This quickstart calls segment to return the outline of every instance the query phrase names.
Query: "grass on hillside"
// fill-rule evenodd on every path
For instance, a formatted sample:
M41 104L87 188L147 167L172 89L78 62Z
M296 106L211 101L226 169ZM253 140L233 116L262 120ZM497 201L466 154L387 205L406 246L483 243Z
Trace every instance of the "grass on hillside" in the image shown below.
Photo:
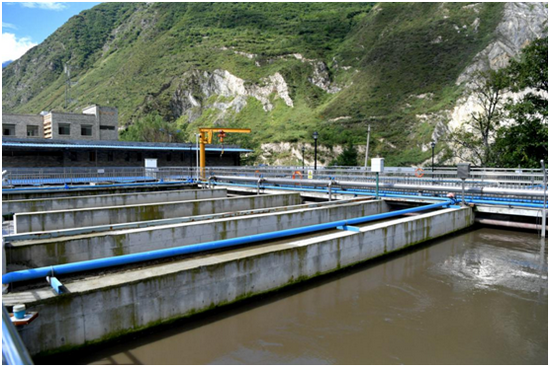
M228 126L250 127L255 131L252 137L235 137L255 148L266 142L306 142L316 129L320 134L320 142L328 147L348 143L365 144L367 122L373 127L371 147L375 153L387 157L387 164L406 165L420 162L430 157L418 147L430 141L435 122L419 120L416 116L440 111L453 105L461 92L454 82L474 56L490 42L503 10L502 3L482 3L471 8L462 3L338 3L104 3L72 19L45 42L3 71L3 105L5 111L32 113L53 109L63 110L64 88L63 63L68 62L75 66L72 92L77 101L67 108L75 112L92 103L118 107L121 126L153 113L159 113L165 120L185 126L186 118L174 115L171 104L176 89L197 87L181 85L182 77L190 70L209 71L223 69L253 84L278 71L283 75L289 87L294 109L273 98L274 109L266 114L259 102L251 97L241 114L227 112L224 121ZM327 64L333 81L345 89L336 94L328 94L310 82L312 67L291 57L277 57L300 52L305 58L322 60ZM184 129L189 139L198 126L211 126L219 117L219 111L206 107L201 117ZM257 54L254 60L238 55L235 51ZM329 120L345 116L350 117L333 123ZM22 83L30 86L26 89L16 88ZM481 19L478 28L474 28L476 18ZM416 98L423 93L429 98Z

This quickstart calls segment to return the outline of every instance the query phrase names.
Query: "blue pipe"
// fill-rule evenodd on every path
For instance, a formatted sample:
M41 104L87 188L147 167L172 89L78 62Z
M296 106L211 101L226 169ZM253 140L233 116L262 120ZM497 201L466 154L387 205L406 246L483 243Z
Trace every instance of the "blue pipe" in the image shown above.
M543 208L543 203L539 204L535 202L530 202L512 201L504 199L494 198L488 197L488 199L497 199L495 200L486 200L473 198L467 196L465 201L477 204L498 205L505 205L518 207L539 208ZM433 199L437 199L441 200L445 198L440 197L418 196L411 195L389 194L380 194L380 196L391 197L405 198L409 198L413 199L416 198ZM370 193L366 192L362 194L358 192L354 192L354 194L363 195L373 195ZM335 192L340 193L345 193L346 191L339 190L335 190ZM461 201L457 196L456 201L459 202Z
M271 240L337 228L337 227L357 224L384 219L410 213L446 207L453 204L452 200L447 200L443 202L412 208L367 216L352 219L307 226L298 228L241 237L173 248L157 250L139 253L72 263L11 272L2 276L2 284L42 278L54 275L56 276L117 266L195 253L258 242Z
M469 202L478 204L499 205L506 205L520 207L539 208L543 207L542 201L534 200L529 202L521 201L518 199L496 198L490 197L485 198L466 196L466 201ZM437 199L442 200L447 198L440 197L407 195L401 194L380 194L380 196L390 197L418 199L418 198L433 199ZM352 193L358 195L374 195L374 193L366 191L362 192L357 192L355 191L351 192L348 190L335 190L336 193ZM460 198L456 197L457 202L461 202Z
M466 201L477 204L498 205L505 205L519 207L537 208L538 209L543 208L542 201L539 205L537 201L523 202L518 199L497 198L489 197L482 199L475 199L479 197L466 196ZM408 195L402 194L391 194L380 191L379 196L386 197L417 199L421 198L429 200L448 200L448 198L444 197ZM285 186L264 186L266 185L260 187L264 189L288 190L293 191L316 192L326 193L327 190L307 188L303 186L300 188ZM367 196L375 196L374 192L368 190L348 189L344 190L336 188L333 188L333 193L348 194ZM229 183L221 183L213 182L218 185L258 188L256 185L239 184ZM457 197L456 202L462 201ZM485 199L493 199L491 200L483 200Z
M476 204L499 205L505 205L515 207L522 207L533 208L542 209L544 204L526 203L511 202L499 201L481 200L477 200L473 199L475 200L467 200L465 201L470 202ZM548 205L545 206L548 207Z
M127 187L159 185L159 182L154 182L132 183L126 183L103 185L88 185L68 186L68 189L84 189L95 188L124 187L129 186ZM68 190L64 186L56 187L49 187L45 186L43 187L28 187L20 188L2 189L2 193L8 193L22 191L37 191L41 190L48 191L55 191ZM183 181L177 181L163 182L162 185L172 185L184 183L192 183L195 181L187 179Z
M502 198L486 196L483 197L479 196L466 196L468 201L477 200L493 201L493 204L501 204L497 202L512 205L511 203L527 203L534 204L538 203L542 204L544 202L542 200L530 199L526 200L510 198ZM387 190L383 192L390 192L394 194L388 194L389 196L402 197L418 198L419 197L436 199L437 198L441 199L442 197L419 196L413 195L409 192L389 191ZM352 189L335 189L335 192L342 193L352 193L360 195L374 195L373 191L366 190Z
M319 189L313 189L305 187L297 188L293 187L281 186L264 186L264 185L260 188L265 189L284 190L293 191L314 192L327 193L327 190ZM448 197L421 196L409 195L387 194L381 191L379 196L417 199L419 198L431 200L448 200ZM374 196L374 194L367 191L357 191L347 190L333 189L333 194L340 193L349 195ZM256 185L239 184L229 183L220 183L214 182L216 185L229 186L248 187L257 189Z

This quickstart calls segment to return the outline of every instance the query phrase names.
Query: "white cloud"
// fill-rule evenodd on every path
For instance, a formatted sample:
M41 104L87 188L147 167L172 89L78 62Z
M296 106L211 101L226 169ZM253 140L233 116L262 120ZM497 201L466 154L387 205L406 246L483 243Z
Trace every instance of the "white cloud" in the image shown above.
M31 8L38 8L46 10L51 10L60 11L66 8L67 7L64 3L58 2L23 2L20 4L24 7Z
M16 30L17 28L16 26L10 23L8 23L2 22L2 28L8 28Z
M3 63L10 60L14 61L19 58L24 54L31 48L38 44L33 42L30 38L26 37L18 38L12 33L2 33L0 42L1 56L1 62Z

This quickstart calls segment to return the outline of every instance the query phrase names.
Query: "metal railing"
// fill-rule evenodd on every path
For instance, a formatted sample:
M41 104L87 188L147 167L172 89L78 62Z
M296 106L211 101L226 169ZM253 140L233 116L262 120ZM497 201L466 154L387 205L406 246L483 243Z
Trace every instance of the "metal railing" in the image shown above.
M3 186L18 186L71 185L97 183L117 183L197 180L197 172L196 167L165 167L155 168L133 167L106 167L102 168L92 167L62 167L60 168L8 168L3 176ZM311 167L292 166L288 167L266 166L240 166L218 167L206 167L206 176L235 176L277 178L310 178L324 180L339 180L363 182L374 182L377 174L361 167L319 167L316 171ZM541 169L496 169L472 168L470 172L470 178L466 180L466 185L484 187L497 187L505 189L525 189L542 190L544 176ZM448 168L436 167L432 172L431 168L418 169L411 167L386 167L383 174L380 174L379 181L384 184L404 184L428 186L430 185L456 187L462 184L461 180L457 178L456 168Z
M240 176L274 178L309 178L327 180L331 179L364 182L374 182L377 174L361 167L322 167L314 171L312 167L282 167L258 166L256 167L208 167L207 171L209 176ZM488 187L496 187L514 189L542 189L543 181L543 175L542 170L530 169L526 170L510 169L479 169L473 168L470 173L470 177L466 182L467 184ZM420 185L454 186L461 185L461 181L457 176L456 168L436 168L432 171L430 167L419 170L409 167L386 167L383 174L379 178L380 182L389 184L398 183ZM310 177L307 172L313 172Z
M67 185L111 183L148 182L165 181L185 181L193 178L195 170L188 167L166 167L160 168L126 167L86 168L62 168L24 169L20 168L12 169L7 169L5 174L3 174L2 181L2 186L26 186Z
M15 327L11 321L8 313L4 305L2 305L2 365L31 365L33 364L32 360Z

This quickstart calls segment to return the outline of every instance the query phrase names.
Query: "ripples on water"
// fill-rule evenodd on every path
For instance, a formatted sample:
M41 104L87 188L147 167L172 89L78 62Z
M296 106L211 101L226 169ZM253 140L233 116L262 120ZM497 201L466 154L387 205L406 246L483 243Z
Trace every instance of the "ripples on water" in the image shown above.
M150 335L92 352L61 356L57 362L84 363L205 364L518 364L548 364L548 267L546 243L534 234L484 228L434 242L426 246L378 261L243 304L223 309L215 314L184 321Z

